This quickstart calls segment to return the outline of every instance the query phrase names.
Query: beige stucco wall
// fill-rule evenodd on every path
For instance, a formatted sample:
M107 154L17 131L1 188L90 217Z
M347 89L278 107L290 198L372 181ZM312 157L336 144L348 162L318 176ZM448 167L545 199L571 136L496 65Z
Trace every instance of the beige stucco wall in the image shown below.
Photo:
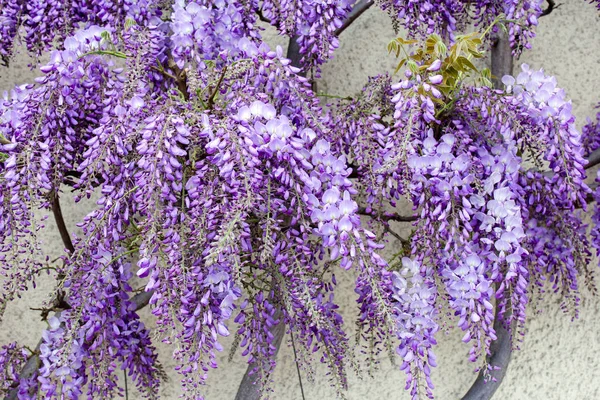
M538 305L541 315L531 309L526 336L521 350L515 353L506 378L495 399L600 399L600 317L600 298L594 298L584 291L579 319L573 322L559 310L557 298L549 298ZM593 107L600 99L600 18L596 9L585 0L567 0L552 14L541 19L537 37L533 42L533 49L525 53L520 60L536 68L544 67L547 72L557 77L560 86L565 88L574 105L579 128L586 117L595 114ZM333 60L324 67L318 90L338 95L351 95L360 89L368 76L392 70L395 61L387 54L385 46L394 35L386 15L377 9L371 9L341 35L341 45ZM439 333L438 366L434 372L437 399L457 399L466 391L475 377L472 364L467 361L468 347L460 342L460 333L455 330L447 334ZM29 309L40 305L52 288L52 281L40 279L37 289L29 291L25 298L11 304L0 327L0 343L16 340L34 347L45 324L38 319L38 313ZM361 380L350 371L350 389L346 396L350 399L409 399L403 389L405 376L383 356L380 371ZM225 353L219 369L212 373L206 391L208 400L232 400L246 366L239 357L229 364ZM284 346L278 356L278 367L274 375L274 399L301 399L291 348ZM10 69L0 69L0 92L13 85L31 81L34 74L27 67L27 59L21 56ZM304 388L307 399L335 399L335 393L328 385L324 367L316 365L315 382L307 382L304 374ZM343 313L351 331L355 298L351 285L354 277L350 271L340 281L339 301L343 306ZM169 348L159 344L161 359L171 378L162 391L164 398L173 399L180 393L177 375L173 371ZM63 208L68 226L76 233L75 224L91 209L92 203L76 205L64 199ZM63 245L51 219L42 234L48 254L52 257L58 255ZM274 37L270 29L266 34L270 43L286 44L282 37ZM148 310L142 312L147 325L153 326ZM226 350L231 340L224 342Z

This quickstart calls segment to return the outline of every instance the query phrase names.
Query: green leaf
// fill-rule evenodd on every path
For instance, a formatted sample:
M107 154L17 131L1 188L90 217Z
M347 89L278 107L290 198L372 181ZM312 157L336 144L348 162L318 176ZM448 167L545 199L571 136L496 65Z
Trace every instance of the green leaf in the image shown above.
M444 43L440 41L435 44L434 49L435 54L440 58L442 58L446 56L447 52L447 47Z
M133 26L137 24L135 20L131 18L127 18L125 22L124 27L126 29L128 29Z
M450 60L452 64L454 64L460 55L462 51L462 42L456 42L455 45L452 46L450 56Z
M425 57L425 55L422 49L418 49L414 54L409 57L417 62L422 62Z
M406 63L407 67L415 74L418 73L418 68L419 70L417 63L413 60L408 60Z
M110 43L111 43L111 39L110 34L108 31L104 31L101 33L101 37L105 42Z
M467 58L463 56L459 56L457 60L457 63L463 67L466 71L470 70L478 72L478 71L474 64Z
M418 43L418 41L416 40L407 40L400 37L399 37L395 39L396 42L401 45L410 45Z
M8 154L1 152L0 153L0 162L2 162L9 158Z
M211 69L215 68L216 64L214 60L203 60L207 67Z
M390 41L387 46L388 54L391 54L392 52L396 52L398 45L396 41L394 40L392 41Z
M398 72L406 62L406 59L402 59L397 66L394 71L394 74L398 73Z
M452 87L447 85L438 85L435 87L439 90L447 97L449 96L452 90Z

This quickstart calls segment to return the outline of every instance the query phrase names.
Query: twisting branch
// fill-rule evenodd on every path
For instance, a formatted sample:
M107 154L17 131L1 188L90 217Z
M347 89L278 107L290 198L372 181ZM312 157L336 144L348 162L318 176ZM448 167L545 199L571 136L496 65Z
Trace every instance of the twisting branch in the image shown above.
M499 387L507 371L512 352L512 342L510 333L505 326L504 321L500 320L498 313L499 307L497 307L495 319L493 327L498 338L490 344L490 354L487 358L487 364L492 366L492 370L488 373L487 378L484 370L480 371L478 377L469 390L461 400L490 400Z
M367 10L374 4L373 0L368 1L366 0L359 0L353 7L347 17L343 22L341 26L335 31L335 35L338 36L347 28Z
M262 9L258 9L256 12L260 20L267 23L271 24L272 22L271 20L265 17L262 11Z
M260 385L257 381L259 374L254 371L260 368L259 362L262 362L258 360L256 362L250 363L240 384L235 400L259 400L263 393ZM279 320L278 324L271 327L270 331L273 336L272 346L275 348L275 352L274 356L276 356L281 346L282 340L285 333L285 324L282 310L278 308L275 313L274 318Z
M388 232L398 240L400 241L403 246L409 246L410 244L409 240L406 239L401 236L393 230L392 230L390 226L386 224L384 227L385 232Z
M548 6L546 9L544 9L540 16L541 17L548 15L554 10L561 6L561 4L556 4L554 0L547 0Z
M51 192L50 196L52 197L52 209L56 224L60 234L61 238L66 249L72 254L75 250L70 235L68 231L63 217L62 210L60 204L59 195L56 190Z
M491 373L492 379L487 381L483 369L479 374L477 378L462 400L487 400L491 399L493 395L501 384L506 373L512 352L512 342L511 335L504 325L504 322L500 320L498 313L499 308L497 308L495 320L493 325L497 339L491 343L490 349L490 353L487 358L487 362L493 369ZM512 75L513 69L513 59L509 41L504 32L500 31L491 49L491 57L492 75L495 76L494 81L495 88L502 88L501 78L505 75Z

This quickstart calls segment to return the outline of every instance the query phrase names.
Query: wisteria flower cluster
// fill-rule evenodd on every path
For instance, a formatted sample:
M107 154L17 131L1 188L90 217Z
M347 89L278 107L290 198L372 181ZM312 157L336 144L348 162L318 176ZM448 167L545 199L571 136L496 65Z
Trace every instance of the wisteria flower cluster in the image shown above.
M466 21L464 2L380 2L415 32L439 31L452 41L435 34L407 57L401 80L385 74L370 78L361 95L323 106L304 73L326 61L338 45L337 32L352 11L349 1L74 1L26 2L6 0L0 2L0 56L8 64L16 36L23 35L27 49L34 54L53 49L34 83L13 88L0 102L0 315L45 272L56 278L56 287L42 314L48 325L35 351L13 343L0 349L0 394L23 398L113 398L124 394L118 375L122 369L145 398L156 398L165 376L155 345L157 340L170 344L186 398L199 399L212 369L217 368L224 337L235 334L234 347L247 359L261 395L269 392L278 346L273 330L282 325L297 349L296 360L308 369L315 358L328 366L330 383L341 393L348 387L347 374L358 347L370 365L378 364L381 351L396 352L412 398L433 397L432 368L436 366L436 334L447 325L446 309L471 348L469 358L486 372L494 368L483 361L497 335L495 323L502 322L517 341L524 328L531 296L547 291L561 293L565 310L576 316L582 282L593 285L589 239L579 209L585 209L591 190L585 183L585 156L600 144L597 127L590 123L581 134L575 127L570 103L554 78L525 66L517 77L504 77L504 89L491 89L482 73L479 86L466 82L476 70L470 59L480 55L481 35L453 35ZM40 232L49 210L61 225L60 197L71 196L78 202L95 197L95 207L78 225L80 235L70 235L62 225L64 254L54 262L42 253ZM486 2L476 16L483 27L498 9L512 19L535 25L540 2ZM337 276L350 270L355 276L357 342L352 339L337 302ZM299 48L293 61L262 41L258 19L269 20ZM385 260L380 254L393 233L403 244L393 259ZM140 320L138 310L149 303L157 328L153 333ZM409 238L394 234L391 221L412 222ZM530 35L514 25L511 32L515 45L525 44ZM413 205L413 215L400 216L393 210L403 200Z
M594 291L589 239L579 209L585 209L590 190L585 183L584 137L575 127L570 104L554 79L525 65L516 77L504 76L505 90L493 90L485 86L466 87L455 79L457 70L466 75L472 70L466 60L464 69L453 62L461 57L452 46L442 58L439 49L428 43L428 50L418 50L406 63L405 79L393 85L387 77L379 77L368 84L361 96L340 107L347 117L345 122L338 121L340 130L335 136L339 151L348 155L350 162L356 164L359 192L366 200L365 213L387 230L397 215L388 211L404 195L410 196L415 210L416 229L411 236L409 252L414 259L389 266L402 269L414 263L434 268L421 267L419 279L434 281L431 275L438 277L437 295L446 299L464 333L463 341L472 344L470 359L476 361L489 352L489 346L496 337L494 322L499 319L518 338L522 334L531 297L546 291L561 293L563 309L576 317L582 281ZM412 367L406 366L409 386L416 394L420 374L429 379L430 369L427 358L435 341L431 324L431 335L421 339L420 358L413 360L412 354L401 345L400 354L413 362ZM401 331L411 332L412 325L408 324ZM481 42L468 39L469 46ZM588 126L585 132L592 132L594 127Z

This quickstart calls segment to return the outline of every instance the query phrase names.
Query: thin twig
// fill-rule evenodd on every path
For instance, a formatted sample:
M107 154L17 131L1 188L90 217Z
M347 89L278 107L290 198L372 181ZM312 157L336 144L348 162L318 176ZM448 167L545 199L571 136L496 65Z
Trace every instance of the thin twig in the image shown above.
M151 69L156 71L160 73L166 77L170 78L176 81L178 80L178 78L172 74L163 69L159 68L155 66L152 66Z
M405 246L409 244L409 241L406 239L402 237L397 233L391 229L389 225L385 225L384 228L385 231L389 233L402 243Z
M290 331L292 347L294 355L295 365L296 365L297 373L299 381L302 398L304 400L306 400L305 397L300 369L295 346L294 336L292 331Z
M220 88L222 82L224 78L227 71L227 66L225 66L221 72L220 76L213 91L212 92L208 100L208 109L212 109L214 105L214 101L217 94Z
M124 379L125 387L125 399L127 400L129 399L128 394L128 383L126 370L123 370Z
M365 207L359 207L357 212L361 215L371 216L372 218L384 221L413 222L418 220L420 218L414 215L412 216L406 216L400 215L396 213L383 213L379 215L372 213L367 212Z

